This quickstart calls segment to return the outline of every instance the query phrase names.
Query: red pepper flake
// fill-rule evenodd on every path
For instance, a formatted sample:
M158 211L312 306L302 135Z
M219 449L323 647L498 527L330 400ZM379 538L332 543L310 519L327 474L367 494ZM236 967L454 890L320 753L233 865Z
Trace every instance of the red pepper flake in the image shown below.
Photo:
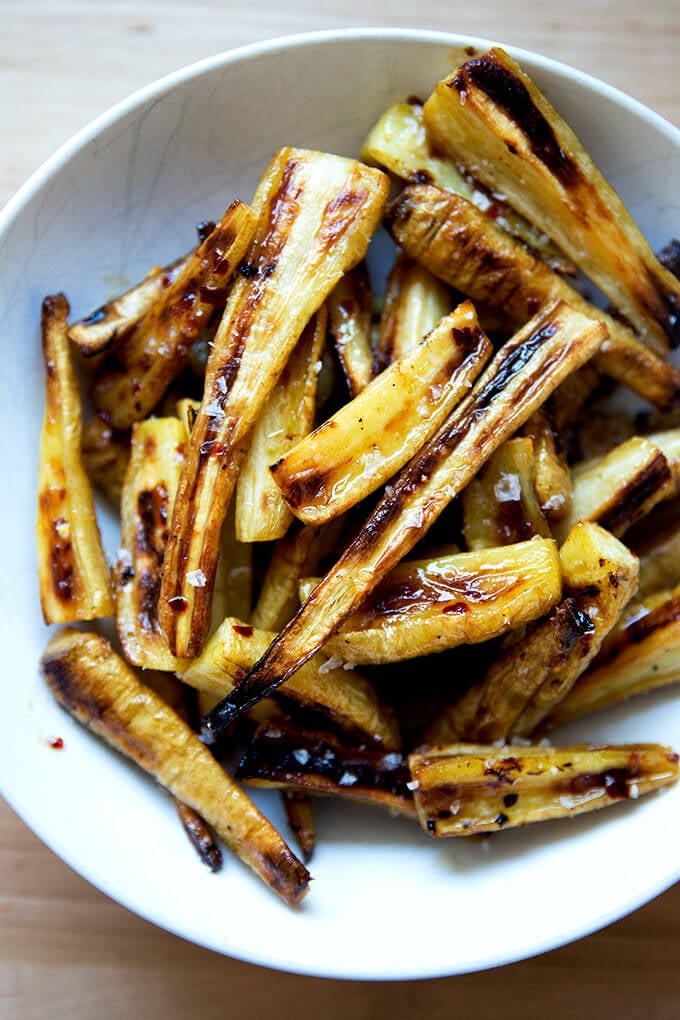
M64 740L60 737L49 738L48 743L50 747L56 750L61 750L64 746Z
M252 636L253 632L253 627L250 625L243 625L237 624L232 626L233 631L241 636L248 637Z

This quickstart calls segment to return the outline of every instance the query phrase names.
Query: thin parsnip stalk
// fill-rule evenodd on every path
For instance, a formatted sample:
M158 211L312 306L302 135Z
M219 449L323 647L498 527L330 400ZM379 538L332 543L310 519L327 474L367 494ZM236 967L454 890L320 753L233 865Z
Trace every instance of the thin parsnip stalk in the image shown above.
M341 278L327 299L328 320L329 330L351 397L355 396L367 386L374 374L374 360L371 342L372 312L372 295L369 276L365 265L362 261Z
M272 541L284 537L294 517L270 472L270 466L278 461L311 431L315 418L317 381L321 365L321 356L326 337L327 309L323 306L310 321L290 356L253 429L250 445L237 480L235 500L236 535L240 542Z
M64 295L59 294L43 300L41 322L43 354L46 374L46 402L40 439L37 532L38 573L42 611L46 623L61 623L112 616L115 611L110 574L103 551L95 514L91 485L84 468L81 450L82 413L78 384L71 358L67 333L68 303Z
M451 310L454 302L449 288L416 262L401 254L396 259L387 281L384 302L378 332L376 351L379 366L383 369L394 361L402 360L413 352L424 337L428 335Z

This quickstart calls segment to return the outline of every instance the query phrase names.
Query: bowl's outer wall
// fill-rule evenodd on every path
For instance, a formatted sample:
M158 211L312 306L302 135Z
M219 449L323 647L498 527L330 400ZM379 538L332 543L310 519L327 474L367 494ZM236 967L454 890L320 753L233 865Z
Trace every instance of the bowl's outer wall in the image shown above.
M321 802L316 812L319 835L312 892L301 910L288 911L230 856L219 878L200 867L179 829L170 801L148 779L71 722L50 700L38 678L37 661L48 634L39 617L34 546L37 454L43 395L38 323L41 296L64 289L77 316L191 245L196 221L217 216L235 195L247 200L274 149L287 143L355 155L365 132L390 101L427 92L455 64L463 50L442 38L366 32L213 61L123 109L91 138L69 148L11 207L0 236L0 334L5 358L2 372L4 572L0 596L4 678L0 693L0 777L8 799L40 836L76 870L131 909L187 938L244 959L311 974L361 978L397 978L453 974L521 958L594 930L662 890L677 877L680 788L600 816L543 826L484 842L434 844L407 822L345 805ZM592 150L656 246L680 229L672 183L680 170L678 132L623 97L545 61L526 56L523 62ZM665 692L572 727L570 737L677 742L680 714L677 698ZM276 796L258 798L276 822L282 822ZM118 539L110 524L105 528L106 550L115 555ZM64 737L65 750L56 754L46 743L54 734Z

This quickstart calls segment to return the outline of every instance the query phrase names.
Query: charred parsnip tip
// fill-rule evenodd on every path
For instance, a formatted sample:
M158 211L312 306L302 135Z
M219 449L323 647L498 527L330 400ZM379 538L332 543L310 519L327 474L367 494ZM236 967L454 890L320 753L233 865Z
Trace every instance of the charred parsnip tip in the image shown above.
M311 796L305 793L284 788L281 792L282 801L289 826L299 846L303 860L306 865L311 861L316 843L315 829Z
M379 326L376 351L379 366L382 370L394 361L400 361L412 354L418 345L452 309L453 299L449 288L419 264L400 254L397 258L388 278L383 308Z
M291 788L313 794L334 795L361 802L387 807L390 811L414 817L413 801L407 784L410 777L406 759L400 753L379 751L344 743L331 733L304 729L279 719L273 719L259 727L237 769L237 777L252 786Z
M466 740L492 742L531 735L541 722L568 694L579 676L585 671L636 590L638 577L638 561L624 545L596 524L580 522L574 526L560 552L560 558L565 596L562 602L497 659L490 667L482 681L464 695L464 704L469 705L473 689L477 694L477 708L473 717L466 720L461 737Z
M193 256L193 251L164 267L152 270L140 283L106 303L84 318L69 327L69 336L86 359L101 354L123 340L162 297L165 292L185 268Z
M495 452L478 476L469 483L462 495L463 519L463 532L468 550L480 550L524 541L536 535L547 537L552 534L538 502L535 489L536 467L533 439L524 437L509 439Z
M46 402L40 441L37 530L38 571L42 611L46 623L60 623L113 616L115 611L110 574L102 547L96 520L91 486L83 464L81 449L82 411L78 384L71 358L67 333L68 303L64 295L59 294L43 300L41 322L43 355L46 373Z
M634 437L597 460L572 469L573 497L569 513L556 527L556 536L562 539L579 519L597 521L615 535L619 536L660 502L673 494L673 478L667 459L659 447L643 437Z
M116 433L106 421L97 415L85 423L82 430L81 445L82 460L88 476L95 487L116 507L120 505L123 483L130 455L130 436L128 432Z
M258 221L255 235L229 299L209 357L202 405L191 435L188 458L180 482L163 572L160 611L162 626L174 655L192 657L199 654L208 632L219 537L249 435L307 321L319 308L345 271L362 259L382 213L388 185L385 175L351 160L305 150L285 148L276 153L253 199ZM206 579L202 588L190 584L198 569Z
M211 871L216 872L221 869L223 862L221 850L215 841L207 824L200 814L183 802L175 800L178 816L188 838L202 861Z
M445 650L463 643L476 643L494 638L512 628L534 620L549 610L561 597L560 562L554 540L537 538L513 545L400 564L371 592L358 611L351 615L337 634L329 638L324 647L327 654L353 664L372 664L400 661ZM303 582L300 596L309 597L319 579Z
M365 264L361 262L341 278L327 300L329 331L351 396L355 396L367 386L374 374L373 353L371 343L372 313L372 295L369 277Z
M382 705L372 684L353 670L344 668L342 663L319 653L306 663L279 691L281 697L328 716L338 725L388 750L398 749L402 744L395 716ZM208 642L202 654L182 672L182 681L197 689L223 697L238 687L246 673L265 652L275 637L274 633L258 630L238 619L227 618Z
M102 373L95 381L92 391L93 403L98 410L106 413L115 428L125 428L147 416L185 365L190 349L217 309L225 304L228 284L253 235L255 220L253 212L241 202L235 201L229 206L221 220L183 267L181 271L130 335L117 347L111 362L106 364Z
M572 495L572 482L564 447L553 421L553 417L544 407L533 414L524 427L524 435L533 439L534 465L534 489L541 509L549 521L560 520L570 510Z
M484 212L493 217L498 226L540 253L542 259L557 271L574 274L574 266L545 234L477 181L462 172L455 162L432 144L425 129L422 105L413 103L396 103L385 111L366 139L361 150L361 158L367 163L384 167L396 176L413 183L431 183L466 198Z
M205 739L214 739L238 715L286 680L326 642L387 574L408 553L443 510L481 468L498 446L517 430L569 374L587 361L599 348L607 329L561 303L557 303L529 322L513 339L503 346L474 387L469 397L454 410L437 434L429 440L386 493L349 546L241 685L203 720Z
M512 328L519 328L546 303L560 298L576 310L606 324L608 336L597 359L598 367L658 407L670 407L680 396L680 371L656 353L647 349L629 328L587 301L570 285L508 235L497 229L489 218L464 199L435 187L422 185L407 187L389 206L386 218L387 229L406 253L434 274L479 304L500 312Z
M131 454L125 478L121 502L121 546L115 573L117 631L125 655L129 663L149 669L173 671L181 669L183 663L171 654L158 622L158 598L162 565L174 500L184 460L187 435L184 425L178 418L152 418L133 426Z
M436 86L423 111L428 135L440 150L460 161L492 190L506 195L508 202L553 239L603 291L649 345L660 353L680 343L680 283L660 264L615 190L605 179L572 130L515 61L498 47L464 64Z
M467 836L551 819L568 817L651 792L676 781L678 776L678 755L669 748L654 744L571 746L561 748L514 746L497 747L460 743L429 749L409 756L417 815L424 830L434 836Z
M670 590L660 592L636 605L636 612L613 632L588 671L581 676L564 700L554 708L546 720L546 728L561 725L581 716L619 702L633 695L678 682L680 678L680 585Z
M466 395L492 353L491 344L481 330L472 303L466 301L440 322L404 360L393 363L330 419L301 441L270 469L291 510L306 524L320 524L345 512L387 481L416 453L441 425L451 411Z
M66 628L52 638L41 660L45 680L56 699L72 716L152 775L174 796L199 813L245 864L249 866L289 905L297 904L308 890L309 874L278 833L244 793L227 775L189 727L156 693L139 681L102 637Z
M268 469L309 433L314 423L318 374L321 367L321 354L325 343L328 314L323 305L307 326L289 358L253 429L250 445L237 480L235 503L236 535L240 542L273 541L285 535L293 519L293 515Z

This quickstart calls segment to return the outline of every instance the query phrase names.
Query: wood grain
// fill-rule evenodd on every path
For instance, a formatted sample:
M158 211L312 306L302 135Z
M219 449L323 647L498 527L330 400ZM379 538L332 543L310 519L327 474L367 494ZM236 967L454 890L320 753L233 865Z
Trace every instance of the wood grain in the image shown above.
M531 1020L535 1017L676 1020L679 1014L680 888L676 888L609 929L553 953L500 970L458 978L404 984L333 982L279 974L219 957L154 928L98 893L52 855L5 805L0 805L0 1020L87 1020L91 1017L155 1020L280 1017L366 1020L409 1017ZM356 25L413 26L467 32L540 51L610 81L680 125L680 99L676 73L680 26L676 0L639 3L628 0L577 0L561 5L529 0L520 5L489 0L445 5L439 0L358 0L245 4L182 0L110 0L106 5L80 0L0 0L0 136L3 140L0 166L1 204L60 143L117 100L172 69L224 49L290 32Z

